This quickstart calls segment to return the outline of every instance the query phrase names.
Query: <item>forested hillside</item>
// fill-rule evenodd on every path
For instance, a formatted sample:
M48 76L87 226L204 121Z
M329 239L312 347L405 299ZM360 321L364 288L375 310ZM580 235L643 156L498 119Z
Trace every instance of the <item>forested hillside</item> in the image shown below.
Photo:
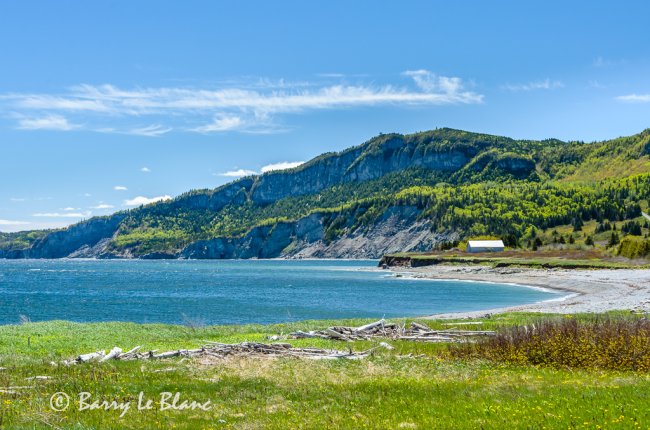
M500 236L511 247L543 246L544 231L570 225L577 233L585 223L621 222L639 218L650 194L650 130L628 137L600 142L527 141L449 129L442 129L409 135L384 134L343 152L324 154L296 168L244 178L213 190L193 190L172 200L89 220L59 231L0 234L0 257L17 258L99 257L104 258L177 258L358 257L377 257L386 252L418 251L447 246L472 236ZM621 233L646 235L646 230Z

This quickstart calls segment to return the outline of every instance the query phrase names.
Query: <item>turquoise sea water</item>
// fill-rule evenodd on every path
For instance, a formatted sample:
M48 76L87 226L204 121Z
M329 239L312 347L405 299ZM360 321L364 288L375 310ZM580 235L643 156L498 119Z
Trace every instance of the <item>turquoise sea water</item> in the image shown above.
M130 321L143 323L216 324L267 323L314 319L415 316L444 312L477 310L536 302L561 297L558 293L510 285L457 281L419 280L393 277L390 271L376 271L376 261L335 261L331 260L301 261L266 260L228 261L173 260L169 261L125 260L0 260L0 324L19 323L22 315L32 321L60 319L84 322L105 321Z

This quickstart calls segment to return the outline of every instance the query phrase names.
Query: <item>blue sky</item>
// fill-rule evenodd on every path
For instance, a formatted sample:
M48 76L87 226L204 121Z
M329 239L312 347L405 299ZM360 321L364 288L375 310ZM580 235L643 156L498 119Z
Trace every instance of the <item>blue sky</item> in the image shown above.
M380 132L416 132L442 126L523 138L595 141L636 133L650 126L650 32L647 27L650 5L646 2L456 2L410 1L246 2L215 1L159 2L8 1L0 3L0 182L0 232L63 226L91 216L107 214L156 199L171 197L193 188L213 188L243 174L293 165L324 152L340 150L362 142Z

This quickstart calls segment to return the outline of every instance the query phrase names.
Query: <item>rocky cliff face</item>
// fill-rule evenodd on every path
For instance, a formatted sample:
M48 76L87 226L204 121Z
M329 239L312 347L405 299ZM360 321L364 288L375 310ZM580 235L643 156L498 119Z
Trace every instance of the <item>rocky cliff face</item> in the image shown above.
M340 154L336 154L320 157L291 172L272 172L258 177L251 192L252 201L259 204L267 204L292 195L303 195L314 194L337 184L376 179L393 172L415 167L441 171L454 171L464 166L472 156L460 150L451 148L440 151L426 151L418 144L406 142L403 136L394 136L382 139L372 145L353 148Z
M83 252L94 247L102 240L110 239L115 233L125 215L123 214L118 214L107 217L96 218L76 224L64 230L53 232L35 243L30 249L23 251L23 257L32 258L61 258L70 256L75 257L79 257L96 256L97 252Z
M322 240L299 244L294 250L286 253L285 257L298 258L379 258L387 253L424 251L433 249L437 243L453 241L457 238L454 234L441 234L432 232L428 221L417 219L420 212L415 206L394 206L388 208L375 222L368 226L357 229L337 239L327 243Z
M292 248L301 248L306 245L323 240L324 234L322 214L313 214L294 222L281 222L276 224L254 228L245 235L238 238L218 238L196 242L190 245L180 252L179 257L193 259L237 259L260 258L274 258L289 255Z
M247 234L239 238L217 238L193 243L179 253L178 257L192 259L237 259L262 258L378 258L387 253L428 250L434 247L438 242L455 240L453 236L431 233L429 224L425 221L418 221L419 210L411 206L395 206L387 209L377 222L368 227L361 227L344 236L331 241L325 241L324 214L312 214L295 222L284 222L268 226L254 228Z

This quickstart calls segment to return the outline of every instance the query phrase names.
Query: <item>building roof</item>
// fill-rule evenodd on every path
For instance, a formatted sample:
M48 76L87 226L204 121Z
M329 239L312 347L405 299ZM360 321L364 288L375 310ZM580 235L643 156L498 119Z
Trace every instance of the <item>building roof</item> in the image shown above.
M467 242L470 247L485 247L489 248L500 247L504 247L504 244L502 240L471 240Z

